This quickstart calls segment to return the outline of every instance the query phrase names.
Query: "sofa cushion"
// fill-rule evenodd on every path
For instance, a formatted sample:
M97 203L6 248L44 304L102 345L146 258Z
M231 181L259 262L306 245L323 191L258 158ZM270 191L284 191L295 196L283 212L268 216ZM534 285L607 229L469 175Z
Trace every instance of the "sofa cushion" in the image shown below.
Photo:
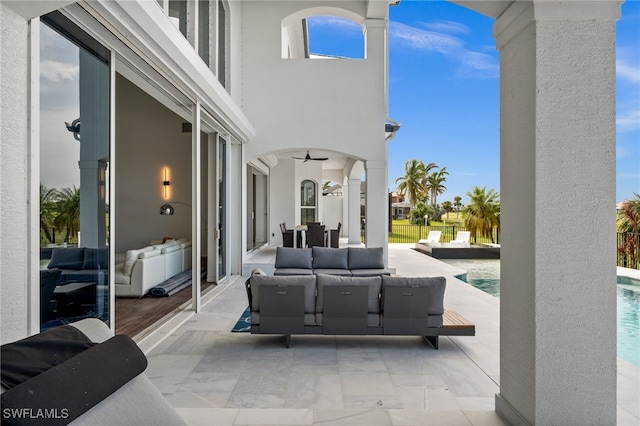
M313 273L317 275L320 274L324 274L342 276L352 276L352 272L348 269L315 269L314 268Z
M313 270L311 269L289 268L279 268L274 270L274 275L279 276L290 276L309 275L313 275Z
M276 254L275 268L277 269L281 268L312 269L312 249L308 248L299 249L295 248L277 247Z
M321 313L324 308L324 287L331 286L364 286L368 287L368 313L380 313L380 300L379 296L381 291L382 281L380 277L350 277L320 274L316 276L317 278L317 289L316 312Z
M382 276L382 297L384 302L384 291L386 287L425 287L429 289L428 314L442 315L444 312L444 295L446 284L446 279L443 277L424 277ZM385 306L383 302L381 306Z
M164 248L174 246L179 246L179 244L174 240L169 240L165 242L165 243L153 245L152 248L156 250L161 250Z
M11 411L28 409L36 412L44 408L67 414L63 417L55 417L47 422L21 421L20 417L11 420L18 420L14 424L68 424L98 404L144 371L147 366L147 359L141 350L127 335L117 335L102 343L92 346L71 358L52 367L27 381L15 386L2 394L2 407ZM62 391L52 392L54 388Z
M180 246L178 245L172 245L174 246L165 247L161 249L161 253L164 254L175 252L180 250Z
M353 269L352 271L351 269L352 276L365 277L376 276L389 275L391 274L389 270L387 269Z
M4 344L0 348L2 359L2 367L0 377L0 382L5 389L9 389L22 383L77 355L94 345L86 335L76 328L70 325L62 325L11 343Z
M106 247L102 248L84 248L84 257L83 262L82 269L108 269L109 265L109 249Z
M312 249L313 265L313 269L349 269L348 260L348 249L344 248L313 247Z
M145 251L140 253L138 257L140 259L144 259L158 256L162 254L162 251L160 250L148 250L150 251Z
M140 249L132 250L128 250L126 254L124 263L123 272L126 275L131 275L133 268L135 263L139 257L140 253L153 250L152 246L148 246Z
M260 299L259 295L261 286L300 286L304 288L304 302L306 315L315 313L316 299L316 277L312 275L310 276L273 276L256 274L251 276L251 294L252 300L251 307L254 312L260 312Z
M348 247L348 266L350 270L359 269L385 269L384 260L383 247L370 247L364 248Z
M72 269L79 270L83 269L84 255L85 248L78 248L73 247L69 248L57 248L53 249L50 262L47 267L50 269L54 268L65 269Z

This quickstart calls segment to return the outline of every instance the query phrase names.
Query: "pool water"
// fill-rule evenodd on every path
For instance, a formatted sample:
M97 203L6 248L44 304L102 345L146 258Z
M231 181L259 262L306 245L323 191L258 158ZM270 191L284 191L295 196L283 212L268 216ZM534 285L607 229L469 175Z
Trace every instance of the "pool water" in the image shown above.
M617 295L617 348L618 356L640 367L640 283L636 280L618 276ZM473 286L495 297L500 298L500 260L494 259L448 259L443 261L467 272L466 276L459 276L459 278Z

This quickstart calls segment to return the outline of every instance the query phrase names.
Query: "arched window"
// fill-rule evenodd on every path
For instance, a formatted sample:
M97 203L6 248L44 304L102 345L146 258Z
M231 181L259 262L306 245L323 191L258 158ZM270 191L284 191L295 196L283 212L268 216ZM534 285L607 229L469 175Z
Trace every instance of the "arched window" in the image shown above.
M301 195L300 199L301 207L301 224L306 224L310 222L316 222L317 213L317 187L316 183L310 180L304 180L301 184Z
M289 59L301 58L322 59L365 59L365 40L362 26L365 19L352 12L340 8L330 7L319 7L302 10L286 17L282 22L282 58Z

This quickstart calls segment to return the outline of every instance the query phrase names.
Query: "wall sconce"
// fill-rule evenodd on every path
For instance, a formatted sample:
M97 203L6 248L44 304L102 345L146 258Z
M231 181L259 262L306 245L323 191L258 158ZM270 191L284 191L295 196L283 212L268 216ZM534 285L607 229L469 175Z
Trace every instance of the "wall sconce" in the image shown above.
M163 183L164 193L164 198L166 201L169 197L169 190L170 182L168 178L168 169L166 166L164 169L164 179Z

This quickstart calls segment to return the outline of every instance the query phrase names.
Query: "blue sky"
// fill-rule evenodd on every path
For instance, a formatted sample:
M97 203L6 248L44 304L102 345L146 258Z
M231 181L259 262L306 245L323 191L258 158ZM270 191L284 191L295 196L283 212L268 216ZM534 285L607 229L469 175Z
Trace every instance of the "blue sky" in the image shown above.
M389 188L395 190L394 179L404 175L404 162L414 158L446 168L449 173L446 193L438 197L438 201L452 200L457 194L467 203L467 194L475 185L500 190L499 146L499 56L492 34L494 20L446 1L403 1L398 6L390 6L389 51L389 116L403 125L389 146ZM622 5L622 18L617 24L617 201L623 201L640 192L640 2L631 0ZM351 57L363 57L362 32L358 25L337 19L322 18L309 20L311 52Z

